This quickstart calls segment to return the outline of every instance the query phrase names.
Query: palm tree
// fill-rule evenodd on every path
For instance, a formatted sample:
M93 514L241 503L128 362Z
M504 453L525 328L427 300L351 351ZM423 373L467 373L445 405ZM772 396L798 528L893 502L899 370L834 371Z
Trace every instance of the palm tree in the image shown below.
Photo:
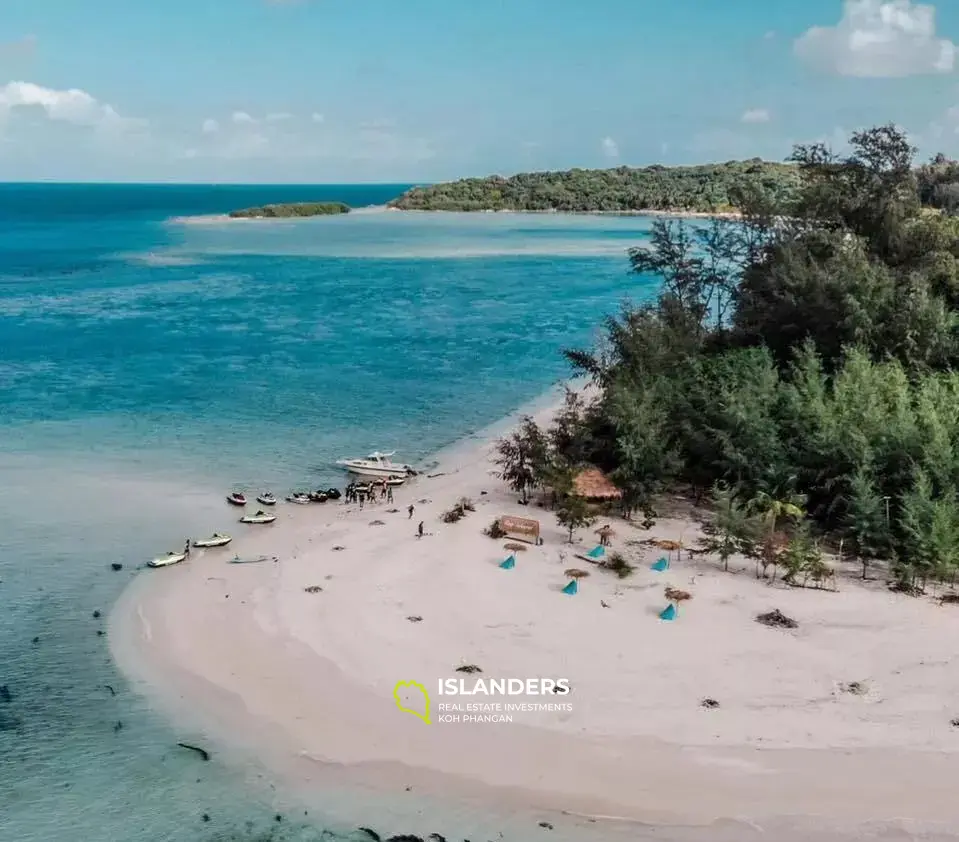
M762 564L762 577L765 577L765 569L772 564L773 570L773 581L775 580L778 555L784 543L777 534L777 526L784 520L800 521L805 515L804 506L805 500L801 495L791 494L785 499L778 499L764 492L759 492L747 505L747 510L754 512L760 517L763 527L764 536L758 561ZM760 578L760 573L757 565L757 578Z

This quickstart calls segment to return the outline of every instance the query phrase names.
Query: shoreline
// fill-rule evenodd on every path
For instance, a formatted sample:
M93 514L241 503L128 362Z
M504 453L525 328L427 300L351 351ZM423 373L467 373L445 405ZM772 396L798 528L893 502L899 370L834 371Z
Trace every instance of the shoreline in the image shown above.
M528 412L542 420L558 408L554 390L511 416L438 452L433 469L397 491L395 505L280 506L276 525L236 535L229 549L198 553L184 564L138 576L111 611L109 639L115 660L139 692L180 727L194 730L240 762L251 759L309 803L327 798L323 810L348 824L378 811L404 832L444 832L442 816L452 809L453 821L527 829L547 820L559 834L607 839L655 823L657 839L740 839L756 824L782 838L808 838L810 822L819 821L833 837L877 821L885 828L922 823L950 826L959 816L948 782L959 769L959 743L940 701L959 692L959 677L949 667L948 641L959 625L947 611L930 620L924 602L848 585L838 595L792 589L773 590L745 575L721 574L711 560L682 561L667 576L676 585L695 583L696 597L677 624L657 621L664 578L647 570L650 559L626 541L654 535L693 542L698 526L679 505L648 534L618 522L614 548L631 554L638 570L626 581L593 569L573 599L558 592L592 536L581 530L579 547L569 548L551 512L518 503L491 474L490 443ZM511 723L427 724L397 710L391 694L396 681L419 680L432 690L461 663L482 664L484 677L570 677L572 713L539 713ZM518 554L514 571L498 569L503 546L480 532L502 513L539 518L546 543ZM873 698L849 699L834 691L838 680L865 680L855 669L880 673L877 650L889 660ZM752 621L756 611L774 607L803 619L798 634L765 629ZM473 498L477 510L458 524L443 524L438 515L463 495ZM228 565L233 553L279 555L279 564ZM917 649L932 665L915 687ZM708 694L722 701L720 710L705 711L698 702ZM413 529L422 518L428 535L419 541ZM897 686L894 670L914 676Z
M605 210L569 211L552 209L544 210L485 209L481 210L401 209L386 204L351 208L350 214L338 214L333 216L351 216L385 213L396 214L417 214L526 215L641 217L687 219L740 219L743 215L737 211L717 211L713 212L674 210ZM298 216L276 217L263 216L233 217L228 213L170 217L165 221L168 225L217 224L244 222L281 222L286 220L299 221L318 218L315 216Z

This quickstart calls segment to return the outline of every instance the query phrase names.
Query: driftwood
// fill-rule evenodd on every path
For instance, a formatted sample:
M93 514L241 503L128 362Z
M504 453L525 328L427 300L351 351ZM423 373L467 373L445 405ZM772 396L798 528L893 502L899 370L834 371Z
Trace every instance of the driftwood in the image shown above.
M177 742L178 746L196 753L199 754L203 761L210 761L210 753L206 750L202 748L181 742Z

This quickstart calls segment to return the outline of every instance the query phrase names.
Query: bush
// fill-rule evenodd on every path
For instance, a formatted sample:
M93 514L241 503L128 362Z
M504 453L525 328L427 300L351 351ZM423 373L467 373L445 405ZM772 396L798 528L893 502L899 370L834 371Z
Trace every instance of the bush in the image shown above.
M495 519L491 524L484 532L487 536L496 540L504 538L508 535L507 534L500 525L499 519Z
M604 566L608 569L617 574L618 578L626 578L632 574L635 570L634 566L630 564L622 554L614 551L609 557Z

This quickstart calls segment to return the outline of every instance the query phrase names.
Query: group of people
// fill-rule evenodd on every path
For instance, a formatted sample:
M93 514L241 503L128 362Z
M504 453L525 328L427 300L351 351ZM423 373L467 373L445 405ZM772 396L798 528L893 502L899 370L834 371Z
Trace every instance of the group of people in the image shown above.
M359 502L361 508L367 500L372 503L378 501L393 502L393 488L386 479L372 481L366 484L359 484L352 481L345 489L345 503Z

